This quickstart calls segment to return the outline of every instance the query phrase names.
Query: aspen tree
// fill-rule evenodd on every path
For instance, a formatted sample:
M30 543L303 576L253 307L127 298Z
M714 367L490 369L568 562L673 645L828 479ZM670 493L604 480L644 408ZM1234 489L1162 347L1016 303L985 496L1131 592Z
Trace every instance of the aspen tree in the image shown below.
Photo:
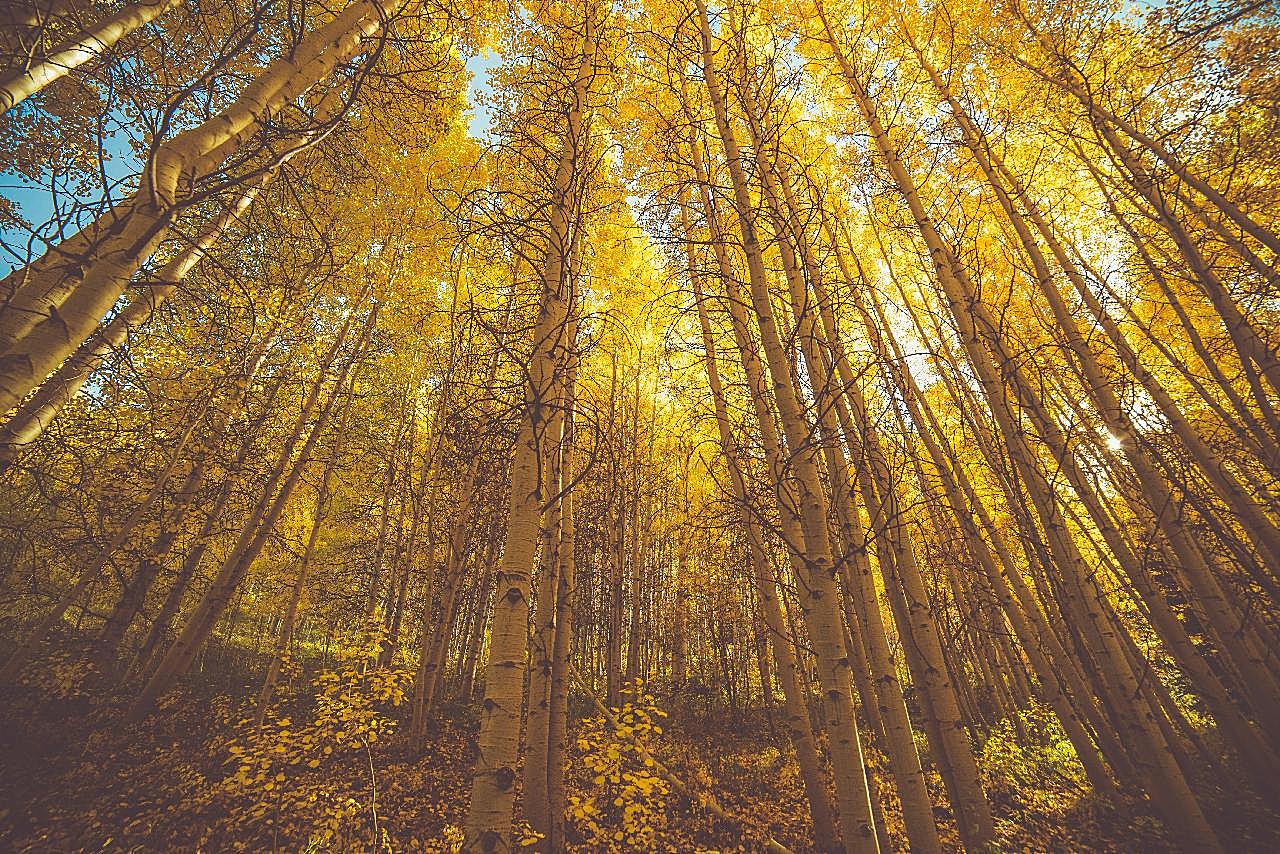
M1052 511L1050 504L1037 503L1034 514L1018 473L1028 456L1005 436L1003 444L993 428L976 417L980 405L976 396L963 382L952 376L957 363L955 354L947 351L939 363L949 369L940 371L939 375L991 467L1000 475L1000 485L1019 528L1027 565L1034 570L1039 609L1045 614L1049 628L1062 648L1076 650L1081 676L1090 687L1079 692L1078 696L1098 695L1099 701L1096 713L1091 703L1080 709L1091 722L1094 734L1104 745L1109 762L1122 782L1135 789L1142 785L1130 759L1128 745L1115 734L1118 705L1101 679L1097 663L1102 652L1090 638L1074 628L1087 619L1087 612L1081 612L1082 600L1060 583L1053 584L1052 568L1056 553L1066 554L1073 561L1083 561L1072 541L1057 539L1058 526L1038 527L1036 519L1044 520ZM939 327L927 331L917 314L905 300L902 304L920 336L934 335L946 346ZM1006 573L1016 590L1027 590L1026 600L1032 595L1017 573ZM1034 469L1029 469L1032 478L1044 480ZM1104 599L1096 597L1100 607L1109 608ZM1046 531L1054 534L1053 542L1046 542ZM982 508L980 501L971 499L973 508ZM1026 606L1028 613L1035 611L1034 603ZM1002 444L1006 453L1003 457L998 449ZM1033 498L1047 493L1038 491ZM997 530L992 524L987 531Z
M479 724L463 850L700 846L863 851L1165 845L1209 853L1261 837L1280 734L1280 413L1275 373L1275 118L1269 11L1243 0L1223 8L1020 7L1007 17L823 1L613 10L592 3L470 10L466 23L399 0L345 0L335 9L145 0L37 0L0 13L0 84L48 73L62 50L78 64L6 114L15 174L52 192L52 222L27 229L20 197L0 201L4 252L50 248L0 286L0 578L16 655L3 669L22 699L70 687L89 708L114 708L125 678L140 680L132 717L190 711L176 684L258 705L252 744L298 770L227 781L243 795L268 782L278 810L200 829L234 847L296 844L311 824L288 819L342 757L293 760L262 739L314 744L309 733L269 726L292 655L303 665L299 712L317 670L372 687L316 699L397 704L403 665L415 670L402 736L418 772L431 772L466 733L432 718L472 708ZM371 802L335 840L396 843L410 800L384 772L395 746L359 742ZM141 176L91 175L93 125L152 147ZM673 720L627 735L613 703L644 717L653 697ZM361 624L381 646L353 670L346 634ZM81 199L80 188L110 182L114 209ZM85 827L24 830L19 847ZM621 776L578 773L603 752ZM576 699L600 713L578 728Z
M851 400L858 393L847 369L837 370L823 348L831 348L830 329L820 333L813 313L816 306L806 283L817 285L817 272L812 266L802 271L795 252L784 236L799 233L796 221L784 212L779 177L768 162L759 162L766 199L778 221L778 231L784 238L779 246L790 294L790 306L798 328L801 347L811 384L825 397L816 403L823 432L831 438L824 444L824 457L833 482L833 499L848 551L855 551L865 538L857 508L853 508L846 485L853 482L835 437L843 434L838 413L845 404L830 386L839 378L843 395ZM881 701L892 722L894 739L888 750L901 797L909 836L917 850L940 850L931 802L924 785L924 777L906 714L905 701L891 689L898 684L890 675L894 669L886 646L877 638L868 641L868 646L876 646L876 681L888 698ZM854 570L861 580L859 592L849 591L863 600L858 622L861 636L884 633L882 626L876 626L879 606L868 562L861 556L853 558ZM855 401L853 416L846 416L844 434L853 442L851 418L859 421L864 444L868 439L865 408ZM867 453L866 445L853 445L855 460ZM878 522L879 511L868 506L873 528ZM858 483L866 485L869 472L864 470ZM762 147L758 137L755 146L757 153ZM888 556L881 552L882 567Z
M124 309L96 332L42 384L38 391L22 404L0 430L0 466L6 464L20 448L36 440L82 387L90 375L113 350L124 343L130 332L142 326L206 256L209 250L236 221L246 213L270 177L270 173L247 190L203 231L192 243L161 268L148 283L146 291L132 299Z
M293 637L300 603L308 580L308 573L324 522L327 506L331 493L333 472L336 467L338 450L335 446L325 464L316 498L310 531L305 542L285 609L275 649L258 695L255 722L258 727L262 726ZM338 420L340 431L345 421L345 415Z
M186 592L201 564L227 509L240 476L254 448L254 432L260 428L270 413L270 406L283 384L283 380L273 385L259 415L254 421L248 435L240 442L235 456L225 470L224 477L215 497L206 510L204 521L194 539L194 544L184 557L180 568L169 589L129 670L145 673L150 671L155 656L159 654L161 645L179 611ZM153 547L154 558L158 561L172 545L170 540L162 550L157 546Z
M459 592L466 567L465 552L476 500L478 459L473 457L465 466L465 470L455 489L454 516L449 527L445 545L446 551L438 620L424 627L419 666L414 685L413 714L410 727L410 737L413 748L418 750L425 737L428 717L432 711L446 657Z
M532 828L545 839L551 835L552 816L549 801L551 688L554 664L552 658L556 630L555 621L559 608L558 599L562 521L564 438L566 390L561 382L551 389L549 404L552 410L543 438L546 443L544 470L545 484L542 491L546 507L543 512L537 593L530 652L524 793L524 812ZM565 336L572 349L575 324L569 319ZM573 296L571 292L565 300L572 306Z
M1103 195L1108 211L1124 232L1147 272L1178 318L1181 328L1197 357L1213 381L1212 386L1200 380L1183 360L1171 352L1165 342L1161 342L1145 321L1135 316L1132 308L1125 309L1129 319L1161 352L1206 405L1215 411L1226 425L1241 437L1241 442L1273 473L1280 469L1280 446L1276 443L1280 432L1280 422L1270 407L1254 412L1224 372L1224 366L1210 351L1209 346L1178 295L1149 252L1144 239L1122 213L1106 181L1093 164L1086 162L1086 167ZM1211 387L1221 393L1230 405L1235 417L1227 413L1212 392ZM1111 290L1099 276L1092 276L1094 283L1106 292ZM1248 380L1252 389L1257 372L1250 372Z
M207 177L289 104L302 97L382 35L385 25L405 4L388 0L359 0L307 34L290 54L273 60L220 114L159 144L149 160L141 187L134 195L24 268L17 269L0 281L0 289L9 295L0 317L0 411L12 408L76 350L88 337L124 291L132 276L163 242L186 203L193 183ZM332 123L304 133L299 140L283 139L283 158L326 134ZM340 112L331 98L320 113Z
M576 341L565 368L561 462L563 480L569 482L561 498L560 540L557 555L559 565L556 572L555 625L551 657L552 668L549 705L547 769L547 805L550 821L545 843L547 850L556 851L563 846L565 837L565 812L568 806L566 790L565 765L568 746L569 696L575 619L576 571L576 530L574 494L575 403L579 354Z
M1051 75L1044 75L1050 82L1068 92L1096 119L1123 133L1153 155L1181 180L1185 182L1246 233L1280 257L1280 235L1260 224L1244 210L1225 196L1181 161L1165 144L1105 107L1090 93L1087 78L1030 19L1020 4L1014 4L1015 13L1027 28L1045 55L1054 61L1055 67Z
M327 371L346 337L351 319L349 314L326 358L292 432L283 449L269 479L238 540L181 632L157 666L128 711L131 718L141 720L153 712L157 701L171 690L176 680L188 672L201 645L206 641L253 561L261 550L296 486L309 455L340 398L349 375L368 343L376 322L376 306L370 311L354 350L339 371L330 394L317 411ZM316 418L309 432L304 428L314 411Z
M152 487L143 499L121 522L107 544L101 548L81 571L77 581L27 634L10 655L0 670L0 679L12 679L29 661L36 648L62 619L68 609L98 581L113 556L133 534L147 513L161 496L179 464L196 428L202 420L211 402L207 397L196 408Z
M531 566L540 533L545 484L541 469L548 441L547 430L556 375L557 354L562 349L567 309L565 268L570 257L570 229L588 141L586 129L590 119L588 100L597 72L598 11L584 8L581 58L573 74L568 113L557 162L549 213L548 241L541 270L539 308L525 390L524 410L513 456L507 542L498 574L477 760L473 771L471 803L465 827L465 851L508 851L511 846L511 828L528 648L527 637Z
M747 300L741 292L725 248L726 241L715 202L709 188L711 184L695 137L689 148L697 187L723 286L734 338L750 392L767 464L779 496L777 503L784 541L790 544L803 543L803 532L796 511L796 499L782 486L784 466L781 443L773 413L768 404L767 380L748 327L746 311ZM788 711L789 726L802 728L798 734L803 738L803 725L808 719L808 710L801 697L807 680L797 662L796 697ZM815 800L825 800L815 755L812 775L806 779L816 831L820 835L824 809L812 807ZM803 558L793 546L787 550L791 567L803 589L808 587L808 569ZM782 597L763 588L760 592L761 605L777 604ZM799 637L790 626L784 631L780 613L777 631L772 633L774 638ZM772 568L757 572L758 584L772 579ZM781 675L785 678L786 663L774 649Z
M25 67L12 69L0 74L0 114L5 113L29 97L65 76L74 69L104 55L118 42L181 5L184 0L141 0L126 5L114 14L87 28Z
M1242 630L1241 616L1229 614L1222 594L1201 552L1178 517L1164 509L1176 504L1168 486L1143 447L1143 441L1108 379L1104 377L1093 350L1085 340L1062 297L1047 262L1021 213L1017 210L994 165L996 158L977 129L919 48L915 47L917 57L964 130L965 140L1004 209L1032 263L1037 282L1084 375L1085 386L1107 428L1118 439L1125 456L1140 481L1146 500L1156 515L1156 521L1172 545L1196 595L1198 605L1207 610L1222 637L1235 638ZM1265 756L1268 751L1220 687L1217 678L1205 668L1187 640L1182 640L1179 661L1193 674L1227 728L1241 741L1238 745L1242 756ZM1249 666L1244 678L1247 684L1259 687L1266 684L1257 655L1227 640L1227 648L1233 650L1237 666ZM1167 643L1174 644L1186 636L1170 611L1151 601L1159 595L1152 586L1144 597L1158 610L1152 615L1163 620L1162 631ZM1025 191L1015 185L1011 194L1025 199ZM1144 575L1134 579L1137 584L1145 583ZM1267 716L1266 702L1258 710ZM1076 290L1088 291L1081 281Z
M967 534L971 549L1020 641L1039 679L1045 700L1058 715L1094 787L1101 793L1114 798L1117 793L1110 776L1099 760L1098 751L1076 711L1075 703L1089 702L1088 692L1051 629L1044 625L1041 612L1012 557L998 526L994 523L961 466L953 464L954 454L944 450L942 434L909 370L903 364L903 357L877 301L873 302L879 327L893 346L892 355L881 350L879 355L908 408L921 438L942 481L951 509ZM975 514L992 544L989 548L974 521ZM872 332L870 337L879 349L883 347L879 334ZM1069 695L1063 683L1068 681L1074 683ZM999 569L990 555L993 550L998 557Z
M211 465L215 443L226 438L232 420L242 412L248 393L274 339L274 328L262 340L248 359L244 371L239 373L217 419L204 443L194 455L190 470L175 495L173 505L163 518L160 532L146 552L137 571L129 581L99 634L95 659L99 669L105 673L114 666L120 645L128 629L143 607L145 598L161 570L161 562L173 546L181 526Z

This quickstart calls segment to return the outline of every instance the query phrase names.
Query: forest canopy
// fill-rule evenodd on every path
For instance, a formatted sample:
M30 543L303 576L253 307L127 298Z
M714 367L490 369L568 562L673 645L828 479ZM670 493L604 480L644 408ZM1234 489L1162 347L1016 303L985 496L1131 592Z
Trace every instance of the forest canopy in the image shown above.
M1280 13L1273 0L765 0L498 2L494 0L16 0L0 9L0 848L17 851L817 851L1275 851L1280 845Z

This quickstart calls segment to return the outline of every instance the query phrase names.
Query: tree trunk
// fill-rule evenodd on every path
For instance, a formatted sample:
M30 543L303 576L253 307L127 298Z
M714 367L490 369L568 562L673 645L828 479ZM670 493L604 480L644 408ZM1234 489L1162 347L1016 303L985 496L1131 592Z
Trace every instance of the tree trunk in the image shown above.
M572 83L572 100L554 178L547 245L541 273L541 292L526 385L524 407L513 455L507 543L498 574L477 759L473 771L470 806L465 826L464 851L505 852L510 850L528 644L528 622L531 568L539 538L542 510L547 498L542 470L559 357L567 314L573 310L567 303L565 269L571 254L570 224L579 201L577 191L582 180L581 163L588 141L584 132L591 83L595 75L597 22L589 9L586 16L582 56Z

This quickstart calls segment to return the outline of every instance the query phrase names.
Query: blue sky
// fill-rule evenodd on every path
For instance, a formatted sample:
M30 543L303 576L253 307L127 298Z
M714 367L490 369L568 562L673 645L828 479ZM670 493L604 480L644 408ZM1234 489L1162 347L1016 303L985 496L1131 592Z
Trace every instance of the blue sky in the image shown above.
M488 73L502 61L500 55L486 48L478 54L469 58L466 63L466 68L473 74L468 86L468 97L472 106L469 131L472 136L483 140L488 136L491 125L491 117L485 108L477 104L477 95L485 93L489 90Z
M119 197L122 185L129 186L142 167L129 143L128 129L122 126L118 117L109 117L104 126L99 158L103 177L94 186L79 193L71 192L60 178L47 171L36 184L7 168L0 171L0 195L18 204L20 214L33 225L37 235L51 236L56 211L61 210L63 217L74 211L83 217L86 212L78 209L95 207L106 196L106 187L111 187L112 196ZM25 254L33 235L29 231L0 228L0 276L26 261ZM35 256L42 254L41 241L37 240L30 249ZM12 110L11 115L25 109L35 109L28 104L22 104Z

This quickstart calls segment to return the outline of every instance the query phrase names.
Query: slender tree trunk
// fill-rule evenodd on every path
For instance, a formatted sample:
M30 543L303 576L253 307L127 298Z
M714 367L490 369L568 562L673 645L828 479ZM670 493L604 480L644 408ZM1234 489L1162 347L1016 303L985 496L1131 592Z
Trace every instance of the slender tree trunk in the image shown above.
M792 454L792 467L797 486L808 585L802 584L802 601L818 661L818 673L824 696L829 740L845 849L849 853L879 851L853 703L850 661L844 642L834 563L827 528L827 505L808 426L791 378L790 369L775 320L744 167L728 114L728 109L715 65L711 29L703 0L696 0L701 42L703 72L731 177L748 265L752 305L755 312L781 422Z
M98 581L114 554L123 547L160 497L181 460L190 439L211 403L207 397L197 407L148 494L122 521L106 545L101 548L81 571L76 583L63 595L55 606L41 619L18 645L0 670L0 680L13 680L27 663L38 646L62 619L68 608L82 596Z
M799 211L784 174L759 154L764 134L759 126L758 109L747 109L749 121L753 126L765 195L777 221L780 250L801 344L812 384L820 395L817 406L825 433L832 438L844 434L853 460L870 460L857 477L878 544L882 571L891 564L890 551L900 559L911 544L902 542L897 522L896 508L882 509L879 494L871 488L874 479L880 486L880 492L893 494L861 393L843 350L834 318L805 234L799 224ZM852 591L863 601L856 611L863 637L875 648L873 669L881 692L887 695L880 703L891 719L892 737L887 746L902 802L909 839L918 851L940 850L932 809L895 670L883 634L878 599L865 551L865 531L845 485L853 483L838 444L830 440L823 449L833 481L833 498L859 586ZM951 793L958 810L966 840L993 834L990 817L967 742L962 751L969 757L955 756L953 764L972 772L963 777L964 791ZM917 673L917 688L935 693L951 690L943 667ZM939 644L927 611L912 624L899 626L901 636L929 630ZM946 736L946 743L936 746L951 756L963 747L949 732L950 723L940 723L934 730ZM787 237L794 238L806 260L804 271ZM824 322L821 333L813 315L815 307ZM940 706L948 714L953 712L951 703ZM843 394L833 394L836 379ZM812 299L806 282L816 290Z
M429 618L423 633L424 639L418 672L415 680L413 713L410 729L410 748L418 752L423 748L428 718L431 713L438 690L441 672L445 664L457 606L457 597L466 570L465 551L476 498L476 461L473 457L457 488L458 498L454 504L453 518L448 535L446 561L439 613L433 623Z
M567 488L561 500L560 540L558 554L557 591L555 599L556 618L552 652L552 666L548 731L547 791L550 820L545 849L552 852L561 851L565 846L565 815L567 804L565 771L568 746L568 708L575 615L576 577L576 529L574 513L574 489ZM578 354L575 346L566 369L562 463L563 478L571 484L573 479L574 415Z
M477 594L476 615L462 661L459 688L459 696L465 701L471 700L475 692L475 678L479 665L484 640L487 633L494 600L496 594L497 532L495 531L484 559L479 570L480 576L477 583Z
M303 96L338 67L369 48L370 41L381 34L386 21L403 6L404 0L363 0L344 9L334 19L305 35L295 49L270 63L220 114L161 143L153 154L140 189L129 200L101 215L95 222L48 251L42 258L0 280L0 292L8 297L0 316L0 412L12 409L64 361L89 337L123 292L133 275L164 241L192 186L217 168L280 111ZM321 130L295 138L292 154L319 138Z
M207 227L194 242L158 271L144 292L134 297L125 308L92 336L40 386L39 390L21 405L0 430L0 471L9 464L18 451L36 440L80 390L88 378L114 350L124 344L129 334L143 326L159 307L177 288L233 223L246 213L273 173L267 173Z
M529 667L529 686L524 785L524 814L534 831L541 834L543 841L540 850L551 851L547 844L551 834L552 817L549 804L550 713L554 647L558 607L556 597L559 589L560 549L562 514L560 494L562 486L564 439L564 403L567 399L562 382L557 382L552 389L551 415L545 433L544 494L546 505L543 514L537 595L535 605ZM572 329L574 325L571 319L567 325ZM572 333L566 333L566 338L572 339Z
M698 312L705 355L704 364L713 400L721 446L725 455L747 542L749 564L759 609L777 666L777 677L784 696L784 713L789 737L795 750L813 821L815 844L822 851L839 850L838 838L805 699L806 680L802 680L780 607L778 591L753 512L740 460L741 455L732 431L718 366L715 343L691 245L686 243L689 276ZM690 236L691 230L682 206L683 233ZM761 377L751 384L763 382Z
M1113 698L1131 698L1143 693L1139 682L1129 666L1114 629L1106 615L1110 604L1072 541L1052 490L1026 452L1022 437L1008 409L1009 402L984 347L995 343L988 337L985 341L975 322L982 305L973 297L974 289L962 279L966 276L925 212L914 185L877 114L875 105L854 68L832 33L820 2L814 3L826 30L828 41L853 96L870 129L875 147L907 204L933 259L938 279L961 338L1013 458L1028 483L1031 501L1035 504L1065 577L1068 604L1078 608L1091 637L1105 653L1105 664L1099 669ZM1126 699L1113 708L1123 728L1123 739L1134 748L1130 755L1166 822L1190 847L1205 851L1222 850L1161 733L1149 721L1141 718Z
M142 0L127 5L118 12L86 29L43 56L36 63L0 74L0 115L78 67L107 53L115 44L181 4L184 0Z
M331 490L332 477L337 461L337 447L326 463L317 494L311 529L302 554L282 621L276 645L258 697L255 725L261 727L271 703L277 682L292 642L300 603L308 578L308 573L325 519L326 509Z
M226 436L232 420L245 406L246 396L274 336L274 332L265 336L242 374L238 377L217 421L194 460L190 471L174 497L173 504L162 519L160 532L144 555L138 569L130 580L99 634L96 644L95 661L104 674L114 666L120 645L126 633L143 606L147 595L163 567L162 561L179 534L182 522L205 478L216 443Z
M541 468L545 456L559 353L564 346L566 315L573 310L567 301L565 268L571 256L571 222L579 202L577 195L588 139L584 129L589 117L587 100L595 73L598 22L589 8L586 15L582 57L574 73L570 107L553 184L547 245L541 275L541 292L526 385L524 407L513 456L507 542L498 577L477 758L473 772L470 807L465 825L464 851L503 852L510 850L525 673L528 662L528 622L531 568L539 538L542 510L547 498Z

